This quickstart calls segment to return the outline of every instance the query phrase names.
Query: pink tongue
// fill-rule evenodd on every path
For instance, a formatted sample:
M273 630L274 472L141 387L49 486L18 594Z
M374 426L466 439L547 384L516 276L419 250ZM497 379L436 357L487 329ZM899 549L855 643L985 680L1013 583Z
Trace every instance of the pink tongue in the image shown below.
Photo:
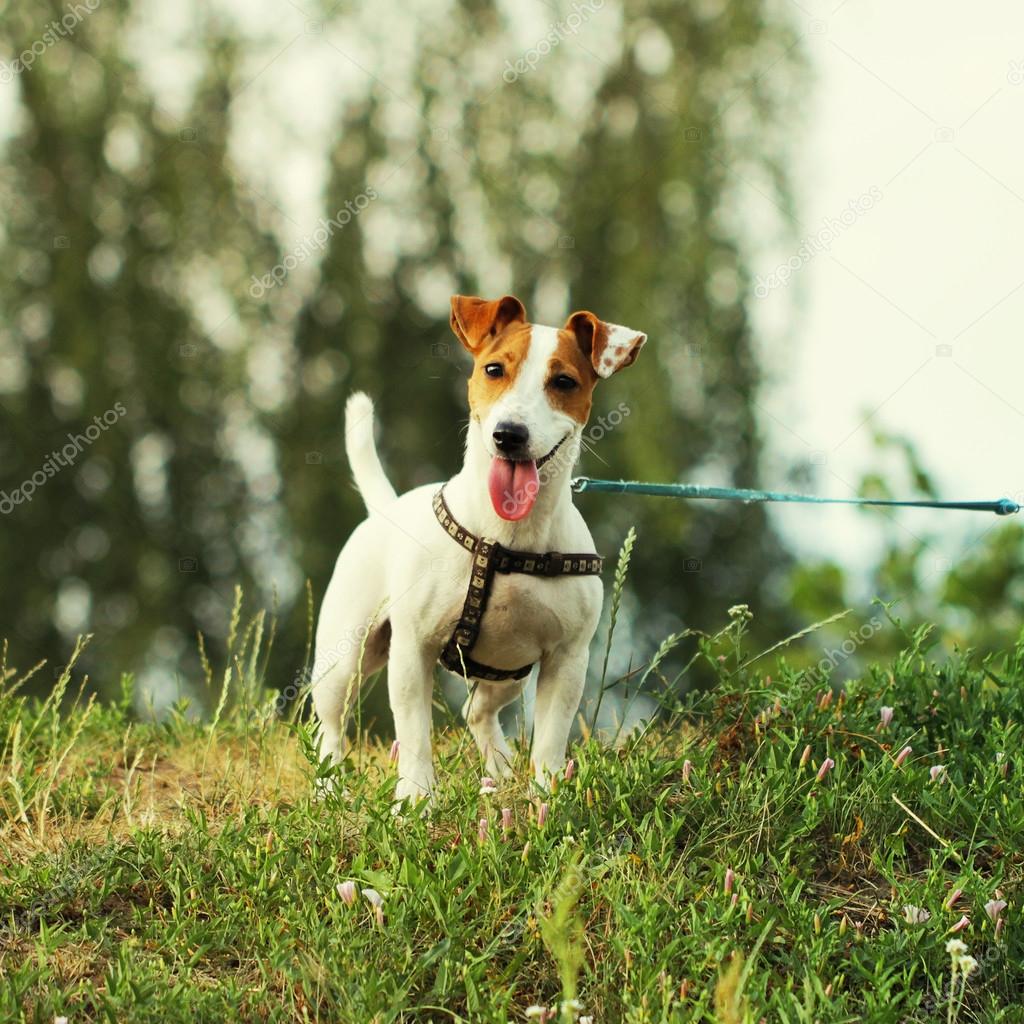
M539 481L536 463L532 461L521 461L515 462L495 456L492 461L488 481L489 492L494 510L502 518L509 521L517 521L522 519L531 511L539 489Z

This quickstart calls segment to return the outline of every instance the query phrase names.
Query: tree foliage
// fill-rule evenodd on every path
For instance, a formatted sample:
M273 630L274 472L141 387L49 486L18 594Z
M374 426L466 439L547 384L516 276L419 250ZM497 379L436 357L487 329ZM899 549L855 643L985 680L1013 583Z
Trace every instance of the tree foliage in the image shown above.
M351 35L375 56L359 88L345 96L329 151L323 218L352 210L301 271L262 291L251 284L293 252L274 197L253 188L230 148L245 42L226 19L198 18L191 55L202 69L186 116L171 117L141 71L127 38L131 4L110 0L5 87L18 95L2 176L4 230L0 240L0 490L17 489L64 440L120 401L126 414L2 520L0 556L9 585L0 592L0 618L21 660L55 655L81 630L96 633L89 666L145 666L167 684L189 663L194 632L222 625L235 582L283 606L282 643L298 662L304 640L301 580L322 594L338 548L362 514L342 457L341 409L347 392L364 387L379 401L385 458L400 489L451 474L458 464L466 415L463 357L446 324L449 294L516 292L539 322L558 323L577 307L648 332L651 341L635 368L601 387L594 421L620 405L629 413L596 444L581 468L589 474L757 485L762 446L754 402L763 379L748 311L750 289L741 190L753 179L787 207L785 167L790 87L801 67L793 28L763 0L687 4L634 0L574 5L556 17L543 4L518 13L487 2L451 2L427 21L396 7L409 53L404 79L380 71L398 45L381 27L382 9L326 12L322 31L344 50ZM638 635L719 621L727 605L749 602L768 636L786 621L779 583L788 559L761 507L694 506L588 497L580 501L605 554L615 550L630 523L639 526L633 580L644 614L634 624ZM0 45L11 54L29 48L57 9L42 0L23 0L0 19Z

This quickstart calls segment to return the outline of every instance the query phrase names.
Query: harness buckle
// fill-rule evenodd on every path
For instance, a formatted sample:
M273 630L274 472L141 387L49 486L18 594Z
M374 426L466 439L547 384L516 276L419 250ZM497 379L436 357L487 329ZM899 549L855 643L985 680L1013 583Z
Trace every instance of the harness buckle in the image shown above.
M561 553L556 551L551 551L546 553L546 562L543 576L550 577L561 576L563 569L564 559Z

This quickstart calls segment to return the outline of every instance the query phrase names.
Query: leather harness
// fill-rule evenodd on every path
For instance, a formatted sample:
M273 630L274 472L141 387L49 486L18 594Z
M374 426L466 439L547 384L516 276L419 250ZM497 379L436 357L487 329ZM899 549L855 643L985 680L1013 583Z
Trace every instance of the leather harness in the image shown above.
M511 670L493 668L475 661L469 655L479 636L482 620L492 588L495 573L519 573L554 578L568 576L600 575L604 560L597 554L565 554L553 551L539 553L518 551L506 548L494 541L470 533L455 520L445 500L442 487L433 497L433 509L440 525L451 538L472 554L472 567L468 589L461 616L439 659L443 667L458 675L490 681L520 680L530 672L532 664Z

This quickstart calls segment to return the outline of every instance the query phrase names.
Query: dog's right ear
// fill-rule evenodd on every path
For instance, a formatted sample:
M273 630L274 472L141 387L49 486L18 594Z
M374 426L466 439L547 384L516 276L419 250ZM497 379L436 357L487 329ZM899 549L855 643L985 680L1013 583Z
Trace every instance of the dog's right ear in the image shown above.
M470 352L475 353L485 341L496 335L509 324L516 321L525 322L526 316L524 306L515 296L507 295L497 300L490 301L475 297L456 295L451 298L450 324L455 335Z

